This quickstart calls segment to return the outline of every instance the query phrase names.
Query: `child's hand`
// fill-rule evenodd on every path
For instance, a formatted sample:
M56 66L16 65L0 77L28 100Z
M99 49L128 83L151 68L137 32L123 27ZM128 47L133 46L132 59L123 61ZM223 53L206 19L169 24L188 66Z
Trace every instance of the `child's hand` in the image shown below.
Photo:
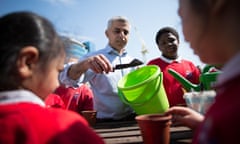
M204 117L204 116L197 112L191 109L186 107L176 106L175 107L171 107L166 113L167 114L171 114L173 116L172 119L172 124L175 126L186 126L192 129L195 129L199 124L200 123L203 121Z

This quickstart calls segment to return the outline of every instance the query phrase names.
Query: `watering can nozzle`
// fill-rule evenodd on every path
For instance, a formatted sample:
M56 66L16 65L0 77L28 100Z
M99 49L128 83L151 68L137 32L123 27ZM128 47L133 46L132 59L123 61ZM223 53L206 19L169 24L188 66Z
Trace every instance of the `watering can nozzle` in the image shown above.
M187 91L192 91L192 90L196 91L209 90L213 89L213 85L216 81L217 76L221 73L220 71L214 72L212 72L202 73L199 78L200 84L194 84L192 83L177 72L176 71L172 69L168 69L168 72L176 79L180 82Z
M191 83L190 81L185 78L180 74L174 70L172 69L168 69L169 74L170 74L181 83L185 90L186 88L186 91L199 91L203 88L202 87L199 83L199 85Z

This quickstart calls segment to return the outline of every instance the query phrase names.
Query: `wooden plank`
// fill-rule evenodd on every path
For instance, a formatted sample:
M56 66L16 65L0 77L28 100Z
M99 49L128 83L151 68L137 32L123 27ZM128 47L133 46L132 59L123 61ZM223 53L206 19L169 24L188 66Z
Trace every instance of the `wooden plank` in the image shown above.
M136 121L125 121L121 122L110 122L100 123L96 123L95 127L94 125L93 128L96 129L105 129L114 128L129 127L134 126L138 126Z
M100 133L115 132L129 131L134 130L139 130L139 127L137 126L130 126L132 127L127 127L113 128L109 128L97 129L93 129L97 132Z
M141 136L138 136L134 137L122 137L110 139L112 138L109 139L106 139L104 140L106 144L143 144L143 141Z
M98 125L94 126L94 130L103 138L106 143L107 144L125 144L129 143L136 144L142 144L143 142L140 129L139 128L138 124L134 121L129 121L131 122L115 122L96 124ZM191 142L192 134L192 130L186 127L172 127L170 128L171 136L171 144L180 143L189 143Z
M138 130L136 131L129 131L119 132L105 133L99 133L103 138L107 138L122 137L128 137L137 136L141 136L141 132Z

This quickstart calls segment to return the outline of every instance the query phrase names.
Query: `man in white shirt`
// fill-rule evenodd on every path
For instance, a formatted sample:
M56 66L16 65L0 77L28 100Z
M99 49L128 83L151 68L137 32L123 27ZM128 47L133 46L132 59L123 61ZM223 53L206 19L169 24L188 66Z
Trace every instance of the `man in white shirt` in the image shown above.
M133 70L135 68L129 68L118 70L114 70L113 67L114 65L119 64L129 63L133 58L129 56L125 48L127 44L129 38L130 24L125 17L118 16L112 18L108 21L108 25L105 34L109 41L106 47L97 51L87 54L84 58L80 59L78 63L66 66L64 71L60 75L60 79L62 83L76 85L80 82L89 82L90 85L94 94L94 108L97 112L97 119L101 121L118 120L125 120L134 119L134 113L132 109L121 101L118 95L117 86L118 81L126 74Z

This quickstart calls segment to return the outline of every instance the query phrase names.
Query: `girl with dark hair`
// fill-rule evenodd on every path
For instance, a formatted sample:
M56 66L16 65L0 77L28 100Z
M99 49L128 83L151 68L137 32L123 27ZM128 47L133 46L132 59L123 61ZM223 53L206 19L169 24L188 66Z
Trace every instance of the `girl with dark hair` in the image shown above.
M51 143L65 144L82 143L103 143L102 139L90 128L84 118L74 113L60 109L52 108L47 108L44 103L45 97L52 92L59 86L58 75L63 68L65 53L64 45L57 34L52 24L46 19L36 14L29 12L14 12L1 17L0 18L0 78L0 143L42 144Z

